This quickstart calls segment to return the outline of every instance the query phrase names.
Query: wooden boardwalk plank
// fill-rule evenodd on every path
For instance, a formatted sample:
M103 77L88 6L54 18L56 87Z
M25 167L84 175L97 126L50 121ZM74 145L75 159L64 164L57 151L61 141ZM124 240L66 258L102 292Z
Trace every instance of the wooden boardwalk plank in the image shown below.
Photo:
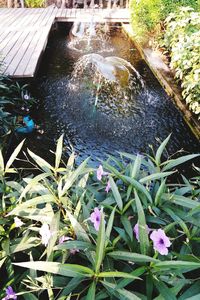
M4 68L4 72L12 77L20 78L27 77L33 77L37 69L41 55L45 50L51 28L54 22L72 22L76 21L81 22L91 22L91 20L95 22L106 22L104 21L113 22L111 21L120 22L129 22L129 13L127 9L93 9L89 8L85 9L81 9L71 8L73 9L63 8L58 9L52 6L47 8L38 8L34 9L22 8L14 9L0 8L0 53L3 58Z
M22 22L21 26L23 29L23 31L13 31L14 35L12 40L11 38L10 40L7 47L6 48L7 53L4 60L3 61L7 67L5 68L4 73L7 74L13 74L20 60L20 59L24 54L24 48L23 44L30 39L31 41L31 35L29 30L27 30L27 27L31 25L33 20L34 20L35 16L33 12L29 12L26 14L26 18L20 20ZM3 51L3 55L5 55L5 48ZM15 34L17 37L17 39L15 39Z
M27 23L26 24L22 35L21 36L22 43L20 47L20 50L17 51L14 57L12 62L9 67L8 66L7 72L11 74L11 73L15 74L15 72L21 62L21 61L24 57L27 50L32 41L34 35L37 27L38 28L40 20L42 20L42 16L41 12L37 10L36 8L33 14L32 12L32 16L29 18L29 22ZM37 24L36 28L34 25ZM42 11L43 14L45 12L43 11Z

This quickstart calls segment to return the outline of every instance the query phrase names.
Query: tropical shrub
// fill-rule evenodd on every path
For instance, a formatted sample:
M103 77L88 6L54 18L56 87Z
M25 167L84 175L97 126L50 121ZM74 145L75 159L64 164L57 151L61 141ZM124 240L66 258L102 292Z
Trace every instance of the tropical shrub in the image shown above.
M186 7L188 8L181 8L178 13L173 13L169 15L165 22L166 24L166 30L164 36L164 45L168 51L171 58L170 67L175 70L175 77L181 82L181 86L183 89L182 95L189 107L194 113L200 117L200 88L199 84L200 80L200 12L194 12L192 8Z
M5 141L8 136L15 128L17 120L17 116L22 113L28 113L33 103L35 103L35 99L30 96L27 89L28 88L27 84L21 85L17 82L15 83L6 76L0 75L0 147L1 149Z
M32 8L43 7L45 6L45 0L25 0L26 7Z
M131 0L130 6L131 10L131 21L133 29L136 34L138 39L144 39L145 35L154 30L156 26L163 22L166 18L171 12L176 12L180 7L185 6L189 6L193 8L197 11L200 10L200 4L199 0L180 0L176 1L172 0L135 0Z
M75 155L73 153L66 164L62 159L63 136L58 141L55 153L55 164L51 165L28 149L27 163L35 167L36 174L27 174L27 166L23 173L14 167L15 161L22 147L23 142L16 148L6 164L0 154L0 190L2 198L0 209L1 218L0 222L0 264L2 275L0 285L0 296L6 299L15 299L19 296L25 299L83 299L87 300L114 299L167 299L188 299L194 296L198 299L200 292L199 270L200 266L200 229L199 222L200 206L199 202L200 190L200 169L196 168L197 176L190 179L183 176L178 180L177 166L200 156L199 154L187 155L182 157L163 160L167 153L165 149L170 137L161 144L154 157L121 153L119 160L111 156L96 169L88 167L88 159L75 168Z

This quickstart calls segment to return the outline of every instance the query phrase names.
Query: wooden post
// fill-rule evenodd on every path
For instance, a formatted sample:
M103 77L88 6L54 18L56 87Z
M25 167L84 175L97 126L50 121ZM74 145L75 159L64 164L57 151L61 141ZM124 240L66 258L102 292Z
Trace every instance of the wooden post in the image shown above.
M90 4L90 8L94 8L94 0L91 0Z
M129 8L129 0L126 0L126 8Z
M19 6L18 0L14 0L14 8L18 8Z
M124 1L122 0L120 0L120 8L123 8L124 6Z
M65 0L61 0L61 8L65 8L66 7L65 4Z
M20 0L20 4L21 8L24 8L24 0Z
M111 9L112 3L111 5L111 0L108 0L107 5L107 9Z
M85 10L88 6L87 5L87 0L84 0L84 8Z
M13 0L7 0L7 6L8 8L12 8L13 6Z

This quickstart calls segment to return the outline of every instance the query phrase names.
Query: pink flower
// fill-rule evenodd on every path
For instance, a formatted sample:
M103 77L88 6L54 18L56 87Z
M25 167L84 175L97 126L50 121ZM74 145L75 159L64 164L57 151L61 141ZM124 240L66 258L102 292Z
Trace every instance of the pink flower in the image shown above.
M65 241L72 240L72 238L68 237L67 237L63 235L63 237L62 235L59 239L59 244L63 244Z
M49 230L49 225L45 223L44 223L40 229L39 232L41 236L42 242L43 245L44 243L45 247L47 246L52 234L51 233L50 228Z
M150 236L150 237L153 242L153 246L155 251L157 251L162 255L167 255L168 253L168 247L170 247L171 243L169 239L166 235L164 231L162 229L158 229L158 230L153 231Z
M110 181L108 179L107 185L105 189L106 192L108 193L109 192L111 188Z
M24 223L17 217L14 218L15 227L21 227Z
M71 249L70 252L70 254L74 255L79 252L79 249L73 248L75 249Z
M96 230L97 232L99 229L99 228L101 220L101 213L99 209L98 208L94 208L94 212L90 215L90 221L93 223Z
M97 178L100 182L102 180L102 176L106 176L109 174L106 172L104 172L102 165L99 165L99 166L97 170Z
M10 285L7 289L6 287L6 297L5 297L1 300L7 300L12 299L16 300L17 299L17 295L16 294L13 290L11 286Z
M134 230L133 228L137 241L139 242L139 226L137 222L136 225L134 226ZM148 235L150 231L150 228L147 226L149 225L146 225L146 228Z

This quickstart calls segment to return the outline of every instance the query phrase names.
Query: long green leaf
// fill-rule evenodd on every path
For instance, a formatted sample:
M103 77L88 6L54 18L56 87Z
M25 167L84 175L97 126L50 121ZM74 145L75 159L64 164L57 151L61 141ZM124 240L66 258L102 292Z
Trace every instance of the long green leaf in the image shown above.
M150 194L142 184L134 179L127 176L122 175L122 177L121 175L123 181L130 183L134 188L142 193L146 196L150 203L152 203L152 198Z
M101 220L98 234L97 241L96 251L95 264L95 273L98 274L104 257L105 249L105 243L106 239L105 230L105 223L103 210L101 210Z
M29 262L13 263L13 264L21 267L33 269L35 270L47 272L51 273L68 277L92 277L95 273L90 269L86 267L80 265L72 264L63 264L55 262L39 261L32 261L34 262Z
M189 155L183 156L182 157L175 159L171 160L163 167L163 171L166 171L175 167L183 163L187 162L187 161L198 157L199 155L200 157L200 154L193 154Z
M49 261L53 260L53 249L56 243L57 239L57 234L59 230L60 220L60 211L59 211L55 213L50 224L50 232L54 233L52 234L49 242L47 248L47 260Z
M73 249L85 250L83 251L87 252L89 250L95 251L93 250L95 250L95 246L90 243L82 241L78 241L74 240L76 241L68 241L61 244L55 246L54 249L55 250Z
M114 251L107 254L107 255L112 257L113 258L117 260L121 260L128 261L144 263L147 262L159 262L159 260L158 260L146 255L135 253L123 251Z
M120 211L122 211L123 207L123 202L117 186L112 177L110 176L109 175L109 180L112 192L115 199L117 205Z
M107 239L106 244L107 244L110 238L110 236L113 226L114 219L116 208L115 206L114 209L113 209L108 221L108 223L106 229L106 237Z
M75 218L69 211L66 211L66 213L71 223L78 240L83 241L84 241L90 244L90 239L83 227L80 224ZM86 255L91 262L93 265L95 261L95 253L92 251L88 251L87 250Z
M177 300L176 296L173 293L167 286L167 285L163 283L165 282L155 280L154 281L153 280L154 284L159 292L163 297L166 300Z
M117 289L117 285L110 283L106 281L102 281L102 283L107 290L112 293L117 297L123 298L122 297L124 298L122 299L129 300L140 300L142 299L137 296L132 292L128 291L125 289Z
M79 286L84 279L83 277L76 277L72 278L63 290L61 294L59 296L58 300L63 300L67 297L65 296L68 295L78 286Z
M88 157L86 160L82 162L78 168L74 171L71 172L70 176L69 176L66 178L64 186L60 195L61 196L63 196L71 187L78 178L81 174L82 175L85 169L89 159Z
M57 143L56 151L55 156L55 169L56 171L59 167L61 159L63 146L63 133L58 140Z
M31 151L32 150L27 149L28 152L31 157L44 172L52 174L51 171L55 170L54 169L47 161L42 158Z
M39 196L27 201L20 204L15 207L12 211L7 214L10 215L17 215L23 210L24 210L29 207L35 207L39 204L50 203L56 203L56 200L54 196L52 195L42 195L44 196Z
M171 133L161 144L157 150L156 153L155 159L157 166L160 166L161 158L162 155L164 150L165 150L167 144L171 136Z
M193 262L189 261L162 261L164 262L155 263L153 267L160 270L164 270L171 269L169 270L176 269L177 269L185 272L196 269L200 268L200 263Z
M159 187L156 194L155 199L155 206L158 206L160 203L161 198L163 193L164 193L166 186L166 180L165 178Z
M2 150L0 148L0 174L3 173L4 169L4 159L2 154Z
M112 277L118 277L122 278L135 279L133 280L137 279L140 280L140 278L133 275L129 273L114 271L110 271L112 272L102 272L98 274L98 277L105 277L105 278L109 277L107 278Z
M5 173L7 173L10 167L16 158L19 153L20 152L25 140L23 140L15 149L9 159L6 165L5 169Z
M33 189L35 185L40 181L44 179L49 176L49 174L43 173L44 174L40 174L32 178L28 184L24 189L20 196L19 201L26 196L26 194L32 187Z
M92 284L91 284L86 297L85 300L95 300L96 286L96 284L93 280Z
M140 249L142 254L147 254L149 249L149 242L147 228L145 217L142 205L140 201L140 199L138 195L136 190L134 190L135 194L136 207L137 207L139 232Z
M187 197L182 196L174 194L173 195L171 194L163 194L162 197L163 200L168 201L172 203L174 203L183 207L190 208L190 209L194 209L198 207L198 208L200 207L200 203L199 202L194 200Z
M133 282L133 280L125 278L123 279L121 279L117 281L117 288L123 288L125 287L132 282ZM130 274L137 277L142 275L146 272L147 268L148 267L143 267L145 266L141 267L140 267L131 272Z
M131 169L130 176L130 177L135 179L136 181L138 178L138 177L140 170L142 159L142 157L139 153L136 157L135 161Z
M133 229L130 221L126 215L122 215L121 217L121 221L123 225L124 229L128 235L131 241L133 240Z
M145 183L149 181L152 181L164 178L169 176L173 174L174 173L176 172L174 171L170 171L172 172L165 172L152 174L148 176L144 177L138 181L141 183Z

